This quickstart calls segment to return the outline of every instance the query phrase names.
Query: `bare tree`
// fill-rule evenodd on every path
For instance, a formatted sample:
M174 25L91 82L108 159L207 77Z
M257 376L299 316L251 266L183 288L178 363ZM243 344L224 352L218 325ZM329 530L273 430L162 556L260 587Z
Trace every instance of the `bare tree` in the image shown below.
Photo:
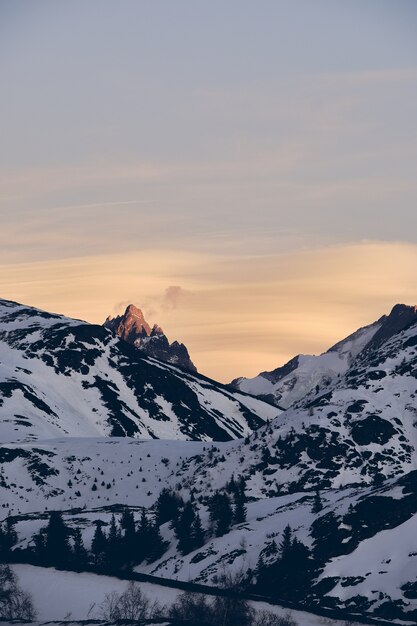
M125 591L120 594L114 591L110 593L106 594L104 601L99 606L99 616L107 620L117 620L121 619L136 620L159 617L162 610L160 606L157 602L151 603L149 599L141 590L138 584L130 581Z
M253 623L253 626L297 626L297 624L292 618L289 614L283 616L279 616L272 613L268 611L261 611L256 613L256 616Z
M36 613L34 607L31 596L20 588L18 584L17 577L8 565L0 565L0 619L5 620L21 619L28 620L32 620L36 617Z
M184 592L178 596L175 602L169 609L169 617L180 620L187 620L192 623L204 625L211 625L216 624L214 610L212 605L208 600L206 595L189 592Z

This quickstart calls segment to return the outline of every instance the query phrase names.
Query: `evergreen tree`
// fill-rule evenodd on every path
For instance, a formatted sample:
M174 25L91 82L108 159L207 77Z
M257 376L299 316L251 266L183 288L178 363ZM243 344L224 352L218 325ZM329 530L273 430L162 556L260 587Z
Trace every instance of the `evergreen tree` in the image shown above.
M282 540L279 547L279 557L277 561L271 565L266 567L259 566L257 586L261 592L265 592L278 599L296 601L302 600L309 592L311 585L313 567L313 563L309 548L299 540L293 536L291 527L288 525L284 530Z
M0 563L2 563L6 562L9 551L7 544L6 537L6 533L1 524L0 525Z
M232 475L229 481L226 485L226 491L230 494L235 494L238 488L233 474Z
M292 530L289 524L284 528L283 537L279 547L281 558L281 560L285 560L289 557L291 553L292 539Z
M54 511L50 513L49 521L45 531L44 556L47 565L52 565L59 568L64 568L69 564L71 555L69 544L69 536L70 532L63 520L61 511Z
M312 512L315 514L319 513L323 508L323 505L320 493L317 489L315 495L312 508Z
M91 546L91 550L93 557L93 562L98 568L103 569L106 567L107 561L107 539L105 534L102 528L102 522L96 522L96 527Z
M216 536L221 536L227 533L230 529L233 517L233 512L231 507L229 498L226 494L222 494L216 491L210 500L208 506L209 507L210 519L214 526L214 531Z
M10 554L13 547L17 542L17 534L14 527L14 523L11 517L8 515L4 524L0 524L0 562L5 562Z
M5 521L6 528L5 537L6 541L6 545L9 551L17 542L17 534L15 528L15 523L9 514Z
M175 533L178 539L178 548L183 555L187 554L192 551L194 547L193 544L192 528L195 520L195 514L191 502L186 502L177 522L175 528Z
M147 557L149 548L150 530L150 525L145 509L142 509L141 515L139 523L138 529L135 536L135 541L134 558L135 562L140 563Z
M88 563L88 557L87 550L85 549L80 528L74 528L73 535L72 563L77 571L84 571Z
M246 521L247 511L245 504L246 499L245 494L243 490L239 488L236 491L234 495L234 505L233 519L234 523L238 524L242 523Z
M120 530L118 527L114 514L112 514L108 536L107 540L106 553L107 564L111 570L117 570L120 566L122 562L122 556L121 543L122 543Z
M154 562L160 558L165 551L168 544L165 542L163 540L159 530L159 526L155 523L148 525L148 544L146 554L146 559L148 563Z
M205 535L204 530L202 526L200 515L196 512L194 519L191 530L192 540L193 546L193 550L197 549L203 546L204 544Z
M177 493L166 488L164 488L160 493L158 498L155 504L156 522L159 526L169 521L175 520L178 518L180 509L182 508L184 503L181 497Z
M32 536L33 546L33 551L36 562L41 565L47 565L46 560L46 528L41 528L38 533Z
M121 550L121 561L126 565L130 565L134 560L137 542L136 539L135 523L133 513L127 509L125 509L122 514L120 523L122 531Z

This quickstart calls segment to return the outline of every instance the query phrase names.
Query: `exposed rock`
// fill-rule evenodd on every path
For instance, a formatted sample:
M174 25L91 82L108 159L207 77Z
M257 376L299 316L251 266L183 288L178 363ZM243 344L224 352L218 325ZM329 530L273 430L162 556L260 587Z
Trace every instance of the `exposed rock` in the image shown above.
M126 309L124 314L113 318L109 317L104 321L104 326L112 331L125 341L135 346L149 356L170 363L174 364L196 373L197 369L191 360L187 347L184 344L177 341L170 343L167 337L160 326L156 324L153 325L152 329L145 319L142 311L131 303Z

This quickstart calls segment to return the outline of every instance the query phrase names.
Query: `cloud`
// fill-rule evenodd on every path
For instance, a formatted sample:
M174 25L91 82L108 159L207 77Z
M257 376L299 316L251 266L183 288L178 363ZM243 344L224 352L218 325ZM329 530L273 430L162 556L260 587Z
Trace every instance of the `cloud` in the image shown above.
M276 367L298 353L320 353L359 327L374 321L398 302L417 303L417 246L400 242L365 241L357 243L324 247L320 249L262 255L220 255L163 250L141 251L33 263L0 265L0 296L101 324L113 310L115 301L121 306L131 302L144 309L149 321L160 323L170 338L184 341L201 372L225 381L240 375L254 375L260 371Z
M184 297L190 293L185 290L180 286L176 285L172 285L167 288L162 298L162 303L161 305L163 309L168 311L177 309Z

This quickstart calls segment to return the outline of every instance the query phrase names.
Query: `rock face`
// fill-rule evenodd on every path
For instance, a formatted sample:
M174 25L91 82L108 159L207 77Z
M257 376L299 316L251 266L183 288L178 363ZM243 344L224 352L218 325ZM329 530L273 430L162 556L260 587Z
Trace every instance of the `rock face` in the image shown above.
M145 319L142 311L130 303L123 314L114 318L108 317L105 321L103 325L124 340L142 351L147 355L172 364L176 365L193 372L198 372L190 357L187 347L183 344L176 341L170 343L167 337L161 328L156 324L151 328Z

